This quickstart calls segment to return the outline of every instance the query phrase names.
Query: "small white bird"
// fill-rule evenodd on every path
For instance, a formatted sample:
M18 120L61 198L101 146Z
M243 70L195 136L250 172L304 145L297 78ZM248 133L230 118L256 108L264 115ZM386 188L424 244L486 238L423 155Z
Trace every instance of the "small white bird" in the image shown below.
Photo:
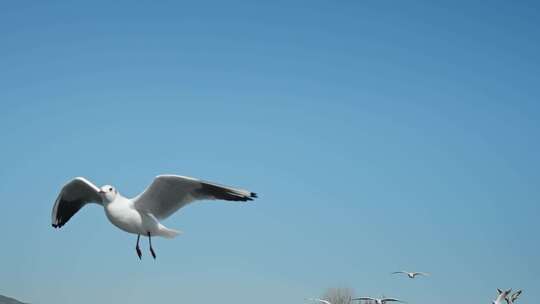
M505 301L510 293L511 293L512 289L511 289L504 291L498 288L497 291L498 291L498 295L494 301L491 302L494 304L502 304L503 302L504 299Z
M316 301L326 304L333 304L329 301L317 298L309 298L306 300Z
M150 186L136 197L131 199L123 197L114 186L106 185L99 188L84 178L78 177L67 183L62 189L55 202L52 212L52 224L53 228L59 228L66 224L72 216L88 203L96 203L103 206L107 217L112 224L124 231L137 235L136 252L140 259L142 255L139 245L140 235L147 236L149 240L150 251L154 259L157 258L151 243L151 236L159 236L167 238L173 238L181 232L163 226L159 221L168 217L181 208L194 201L205 200L250 201L257 197L255 193L245 190L237 189L208 182L189 177L173 175L161 175L156 177Z
M377 304L384 304L387 302L397 302L406 303L406 302L393 298L380 298L364 297L360 297L358 298L354 298L351 300L356 300L360 301L364 300L365 301L375 301L376 303Z
M399 271L391 273L394 274L406 274L409 278L413 279L417 276L429 276L429 273L421 272L412 272L402 271Z
M518 290L518 291L514 293L509 297L508 296L504 299L506 300L507 304L513 304L519 297L522 292L522 290Z

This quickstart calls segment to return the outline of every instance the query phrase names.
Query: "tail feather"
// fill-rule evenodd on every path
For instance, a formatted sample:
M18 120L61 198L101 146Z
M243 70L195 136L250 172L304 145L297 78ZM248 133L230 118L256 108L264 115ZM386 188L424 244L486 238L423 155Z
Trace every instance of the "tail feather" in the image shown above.
M181 231L170 229L162 225L160 225L160 230L159 228L160 236L167 238L173 238L182 233Z

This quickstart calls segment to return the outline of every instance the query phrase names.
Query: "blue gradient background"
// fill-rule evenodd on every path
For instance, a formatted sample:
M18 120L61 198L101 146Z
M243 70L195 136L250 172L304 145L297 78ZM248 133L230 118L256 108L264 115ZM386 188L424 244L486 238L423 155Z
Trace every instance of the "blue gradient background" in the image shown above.
M279 1L254 3L250 1L136 2L131 1L53 2L28 1L0 3L0 136L2 140L0 180L1 211L0 293L34 303L261 303L302 303L305 297L318 296L328 287L351 287L360 295L391 295L415 304L430 303L451 304L457 292L468 303L489 303L496 295L495 288L524 288L523 304L537 298L540 290L539 183L540 11L538 3L501 1L434 4L429 1ZM50 211L60 187L74 176L85 176L97 184L113 184L126 196L135 196L160 173L173 173L198 177L259 192L261 199L247 205L212 202L190 205L166 221L167 226L185 231L175 240L156 239L157 262L150 259L145 241L142 263L134 252L135 237L112 227L98 206L86 207L58 232L50 227ZM402 269L429 271L433 276L412 281L388 275Z

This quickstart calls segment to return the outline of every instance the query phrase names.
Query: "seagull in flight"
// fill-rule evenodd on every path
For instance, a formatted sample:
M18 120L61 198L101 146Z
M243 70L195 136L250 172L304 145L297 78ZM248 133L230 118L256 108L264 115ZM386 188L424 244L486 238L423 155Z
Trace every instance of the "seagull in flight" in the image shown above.
M384 304L387 302L395 302L406 303L406 302L393 298L380 298L364 297L360 297L358 298L354 298L351 300L356 300L360 301L364 300L365 301L375 301L376 303L377 304Z
M140 235L148 236L151 255L155 259L156 255L151 242L151 236L159 236L167 238L172 238L178 235L180 231L170 229L161 224L160 220L167 218L181 208L192 202L202 200L214 200L237 201L243 202L250 201L257 197L256 193L245 190L229 187L189 177L174 175L159 175L153 181L142 193L132 199L122 196L114 186L106 185L99 188L83 177L76 177L63 186L54 204L52 211L52 227L61 229L81 208L90 203L95 203L103 206L107 217L112 224L124 231L137 235L136 252L140 260L142 255L139 245Z
M505 299L507 303L508 304L514 304L514 303L518 298L522 292L522 290L520 290L516 292L510 296L510 298L507 296Z
M332 304L331 302L326 300L315 298L310 298L306 300L316 301L326 304Z
M491 302L494 304L503 304L503 300L505 300L507 299L509 294L511 293L512 289L511 289L504 291L498 288L497 291L498 291L498 295L496 299L493 301ZM519 294L518 295L519 297Z
M429 276L429 273L421 272L412 272L402 271L399 271L391 273L394 274L406 274L409 278L413 279L417 276Z

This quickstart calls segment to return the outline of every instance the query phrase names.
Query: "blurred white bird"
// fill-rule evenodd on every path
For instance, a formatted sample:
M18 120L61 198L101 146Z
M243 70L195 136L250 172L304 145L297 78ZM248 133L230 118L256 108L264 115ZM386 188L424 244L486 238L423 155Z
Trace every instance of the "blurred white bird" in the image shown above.
M306 300L316 301L326 304L332 304L331 302L326 300L315 298L309 298Z
M357 300L362 301L360 300L369 301L375 301L376 303L377 304L384 304L387 302L397 302L406 303L406 302L393 298L380 298L364 297L360 297L358 298L354 298L351 300Z
M173 175L161 175L156 177L150 186L136 197L131 199L124 197L112 186L107 185L99 188L84 178L78 177L67 183L62 189L55 202L52 212L52 224L53 228L59 228L66 224L72 216L88 203L96 203L103 206L107 217L112 224L125 231L137 235L136 252L140 259L142 255L139 245L140 235L149 237L150 251L154 259L157 258L151 243L151 236L159 236L167 238L173 238L181 232L163 226L159 221L168 217L181 208L194 201L203 200L250 201L257 197L255 193L245 190L228 187L204 181L189 177Z
M512 289L511 289L504 291L498 288L497 291L498 291L498 295L494 301L491 302L494 304L503 304L503 300L506 300L509 294L511 293Z
M406 274L409 278L413 279L417 276L429 276L429 273L421 272L412 272L402 271L399 271L391 273L394 274Z

